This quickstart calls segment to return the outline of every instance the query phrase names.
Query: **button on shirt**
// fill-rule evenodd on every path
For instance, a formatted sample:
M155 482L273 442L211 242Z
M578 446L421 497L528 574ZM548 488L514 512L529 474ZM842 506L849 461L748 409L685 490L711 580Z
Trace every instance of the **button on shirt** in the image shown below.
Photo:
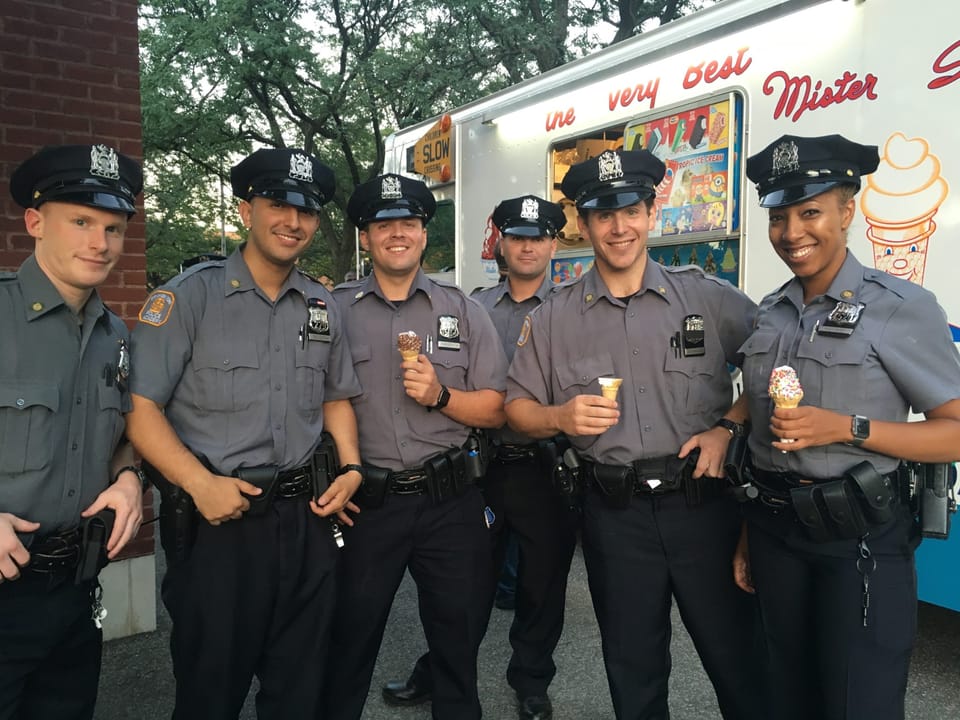
M618 400L621 415L617 424L598 436L571 436L570 441L588 459L609 464L624 464L638 459L674 454L693 435L708 429L730 407L733 397L728 363L739 365L738 349L749 334L756 304L727 282L705 274L697 267L666 268L648 259L640 291L623 301L612 296L594 268L576 282L560 288L531 315L529 338L521 337L508 376L507 403L518 398L531 398L544 405L560 405L580 394L600 394L598 377L622 377ZM703 316L705 355L684 358L670 342L683 329L686 316Z
M512 361L516 348L516 344L526 315L536 309L551 293L554 287L548 273L545 274L542 283L532 296L520 302L515 301L511 295L509 281L505 280L492 287L474 290L470 296L484 306L490 316L505 352L508 363ZM491 438L507 444L528 444L534 442L533 438L504 426L498 430L488 431Z
M906 422L910 407L921 414L960 396L960 358L950 335L946 319L933 294L918 286L861 265L850 251L828 291L804 307L802 286L796 277L761 301L756 330L742 347L744 382L749 397L752 428L749 443L755 465L764 470L793 472L812 479L836 478L861 461L868 459L881 474L896 469L899 460L841 443L784 453L771 447L774 438L768 420L774 409L767 391L771 369L788 364L796 370L804 394L801 404L820 407L844 414L860 414L876 420ZM833 336L824 330L829 314L839 302L865 306L851 336Z
M220 473L231 474L239 468L273 464L284 470L306 464L318 443L323 426L323 402L350 398L360 391L344 333L342 314L327 289L294 268L273 302L256 285L239 249L225 261L197 264L160 289L173 297L168 317L157 326L140 321L133 331L132 391L165 407L166 417L182 442ZM308 301L324 302L329 326L329 342L308 338L306 329L309 321Z
M82 321L74 314L31 255L17 272L0 280L0 410L0 510L41 524L38 536L77 526L81 513L110 483L110 463L125 426L122 414L131 408L128 393L116 382L121 343L130 337L123 321L107 310L94 290L84 307Z
M359 443L364 462L393 470L416 468L429 456L464 443L471 429L436 410L430 412L406 394L403 383L402 359L397 349L397 335L410 330L418 335L441 383L453 389L471 391L486 389L504 392L507 361L492 322L480 304L466 296L456 287L436 282L418 271L406 300L395 303L385 298L373 274L362 280L337 286L334 294L345 314L349 340L363 393L352 400L358 423ZM455 318L459 334L459 349L440 348L440 317ZM427 335L434 338L432 354L427 352Z

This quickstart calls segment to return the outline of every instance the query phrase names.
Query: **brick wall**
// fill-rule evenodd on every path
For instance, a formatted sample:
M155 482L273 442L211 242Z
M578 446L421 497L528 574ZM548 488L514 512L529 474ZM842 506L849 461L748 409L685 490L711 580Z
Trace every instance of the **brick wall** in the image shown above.
M138 0L1 0L0 5L0 269L16 269L33 250L33 241L24 230L23 212L9 196L9 177L18 163L46 144L103 142L138 160L142 158L137 15ZM131 325L146 295L145 234L142 203L128 228L124 255L100 292L105 301ZM147 525L127 550L126 557L153 553L153 525ZM152 500L148 500L144 519L153 518Z

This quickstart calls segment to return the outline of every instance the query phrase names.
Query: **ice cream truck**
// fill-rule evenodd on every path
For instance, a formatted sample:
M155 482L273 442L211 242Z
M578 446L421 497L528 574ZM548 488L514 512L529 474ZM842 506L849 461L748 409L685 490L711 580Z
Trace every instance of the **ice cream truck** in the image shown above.
M569 219L549 270L557 283L576 278L592 266L591 247L578 235L574 207L561 195L560 183L569 166L611 148L648 149L664 161L668 171L656 198L656 226L649 239L650 258L666 265L695 264L736 284L757 300L790 277L767 241L766 218L744 173L745 158L783 134L816 135L836 133L880 147L881 163L858 196L859 214L849 233L849 246L861 261L935 291L945 311L956 341L960 341L960 135L960 29L953 0L726 0L701 11L397 133L387 139L385 170L423 178L434 190L439 207L428 238L447 260L449 277L466 290L497 282L496 231L488 217L503 198L532 193L563 203ZM921 599L960 611L960 529L946 541L924 540L918 555Z

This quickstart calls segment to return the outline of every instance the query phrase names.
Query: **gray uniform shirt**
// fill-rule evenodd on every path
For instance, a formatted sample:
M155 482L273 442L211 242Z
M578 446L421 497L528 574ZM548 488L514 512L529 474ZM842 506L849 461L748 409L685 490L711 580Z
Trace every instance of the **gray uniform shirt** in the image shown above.
M436 282L419 271L404 302L394 303L385 298L374 276L338 286L334 293L345 314L349 340L363 393L352 400L358 423L360 450L365 463L394 470L416 468L430 455L464 443L471 429L437 411L430 412L406 394L403 385L402 359L397 349L397 335L408 330L417 333L441 383L450 388L467 391L486 389L502 392L505 385L506 359L492 322L481 305L453 286ZM433 352L427 352L427 336L433 336ZM455 341L451 334L455 330L459 337Z
M492 287L473 290L470 296L476 300L486 309L502 342L508 363L512 361L516 349L516 345L525 317L542 303L551 293L554 287L549 274L545 273L543 281L533 296L520 302L515 301L510 292L509 280L505 280ZM527 444L534 442L533 438L504 426L498 430L488 431L491 438L507 444Z
M610 376L623 378L618 398L621 414L618 424L598 436L570 436L571 443L588 459L609 464L624 464L639 459L675 454L689 437L710 428L732 404L732 385L727 363L739 365L738 349L749 334L756 305L744 294L725 281L706 274L696 266L665 268L648 258L641 289L625 302L612 296L595 269L558 290L529 316L529 326L523 329L508 377L507 403L518 398L530 398L544 405L560 405L580 394L600 394L598 377ZM685 318L692 315L703 317L704 355L685 358L674 345L684 327Z
M933 294L919 286L862 266L850 251L828 291L804 307L802 287L796 277L762 300L758 313L756 330L742 347L745 390L749 394L752 429L749 441L755 466L770 471L791 471L815 480L836 477L866 458L883 474L895 470L899 460L841 443L784 453L771 447L774 437L768 426L774 407L767 391L772 368L788 364L796 370L804 394L801 405L811 405L846 414L860 414L876 420L907 421L909 407L922 413L960 396L960 357L951 338L946 319ZM864 305L854 332L845 338L823 332L827 317L839 302Z
M31 255L16 273L5 273L0 280L0 410L0 510L41 524L38 536L77 526L81 513L110 483L111 460L125 427L122 413L130 409L130 400L123 382L117 383L122 343L130 337L123 320L107 310L95 291L84 306L82 322L67 305Z
M196 265L153 293L145 305L133 334L132 391L165 406L166 417L182 442L193 452L206 457L213 468L228 475L238 468L274 464L284 471L307 463L318 443L323 426L323 402L353 397L360 392L343 328L342 314L326 288L296 269L290 273L274 303L256 285L239 249L226 260ZM321 338L310 339L308 331L312 318L322 332Z

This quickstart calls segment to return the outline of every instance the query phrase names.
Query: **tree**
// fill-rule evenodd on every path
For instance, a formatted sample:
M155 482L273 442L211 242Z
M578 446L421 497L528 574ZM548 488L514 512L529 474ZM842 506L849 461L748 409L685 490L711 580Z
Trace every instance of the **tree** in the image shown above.
M174 270L179 255L219 249L222 224L234 225L236 200L221 201L221 188L228 187L228 168L256 147L301 147L329 164L339 180L335 197L322 211L319 238L302 262L308 269L341 278L352 264L355 230L344 215L346 203L355 186L379 172L384 158L384 138L392 129L415 123L596 50L604 43L591 29L598 25L614 32L613 40L636 34L650 17L666 21L697 5L695 0L573 1L506 0L496 3L474 0L436 5L428 0L158 0L141 7L142 90L144 149L150 210L148 214L147 253L153 279Z

